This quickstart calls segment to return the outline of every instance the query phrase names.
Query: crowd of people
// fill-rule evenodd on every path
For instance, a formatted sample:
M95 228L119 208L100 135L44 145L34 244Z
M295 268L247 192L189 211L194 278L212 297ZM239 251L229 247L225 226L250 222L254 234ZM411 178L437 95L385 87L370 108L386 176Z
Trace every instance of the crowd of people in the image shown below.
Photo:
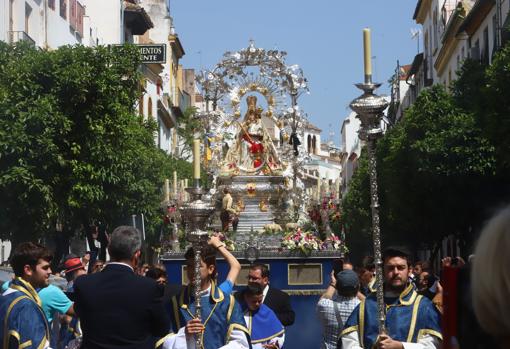
M200 279L200 310L196 310L195 293L191 286L170 284L163 265L141 265L141 235L134 227L120 226L111 233L108 249L110 261L97 260L90 262L88 256L68 255L62 265L67 284L64 290L50 284L52 253L39 243L29 242L19 244L11 254L10 261L15 277L3 284L0 299L0 342L4 349L20 348L87 349L111 348L138 349L160 348L169 349L195 348L198 339L204 349L282 348L285 342L286 328L294 323L296 317L287 294L271 286L268 266L264 264L251 264L246 287L234 293L234 285L242 267L217 236L213 236L201 250L201 266L196 276L194 265L195 252L191 247L185 253L187 277L191 281ZM323 328L322 348L378 348L382 349L403 348L506 348L510 346L510 318L507 313L510 290L510 277L506 267L509 258L505 249L510 247L510 207L493 218L484 229L474 254L466 262L460 257L442 259L442 269L436 272L427 261L413 262L406 248L392 247L384 249L382 260L385 310L381 320L376 294L376 266L373 258L366 257L359 267L344 259L335 264L328 287L317 303L317 314ZM219 253L230 264L226 280L218 280L216 257ZM381 333L381 321L385 329Z

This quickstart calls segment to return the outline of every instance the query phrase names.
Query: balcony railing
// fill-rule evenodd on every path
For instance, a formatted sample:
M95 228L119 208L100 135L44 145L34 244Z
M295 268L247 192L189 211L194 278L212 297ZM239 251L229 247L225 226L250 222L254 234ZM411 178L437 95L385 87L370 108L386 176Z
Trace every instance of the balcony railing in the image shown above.
M21 41L25 41L29 43L34 46L36 45L36 44L35 40L30 37L26 32L22 31L9 31L8 34L10 43L16 43Z

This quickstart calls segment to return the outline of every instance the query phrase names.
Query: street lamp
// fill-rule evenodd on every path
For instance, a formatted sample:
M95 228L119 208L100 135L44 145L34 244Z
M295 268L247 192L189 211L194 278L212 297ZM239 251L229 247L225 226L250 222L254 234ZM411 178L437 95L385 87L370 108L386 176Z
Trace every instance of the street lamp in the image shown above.
M385 324L385 310L383 283L383 263L381 254L381 239L379 217L379 209L376 160L376 144L377 140L382 134L381 122L384 111L388 105L387 100L383 97L377 95L373 92L382 84L372 82L370 55L370 30L364 29L365 65L365 82L354 85L362 90L363 94L351 102L350 107L356 113L361 125L359 133L359 138L366 142L368 152L370 187L372 224L372 232L375 266L376 264L376 289L378 313L378 318L379 334L386 333Z

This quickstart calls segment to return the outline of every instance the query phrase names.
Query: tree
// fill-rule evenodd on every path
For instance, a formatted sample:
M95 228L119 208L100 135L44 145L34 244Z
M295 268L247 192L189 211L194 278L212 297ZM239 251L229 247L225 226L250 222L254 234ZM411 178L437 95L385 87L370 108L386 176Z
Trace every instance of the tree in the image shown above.
M345 235L346 243L350 251L351 255L359 257L373 253L371 242L371 223L370 200L370 191L368 167L368 162L364 149L359 159L359 165L356 171L352 176L348 191L342 201L342 223L345 229Z
M494 148L483 136L472 113L468 113L456 106L453 99L442 86L437 85L421 93L415 104L407 111L403 121L387 133L379 145L378 156L382 165L381 178L381 185L384 189L386 229L395 234L394 239L411 243L438 242L446 235L463 233L476 223L482 203L472 198L482 194L484 180L494 172Z
M189 107L184 111L183 116L179 121L179 126L177 129L177 133L179 137L179 153L177 157L181 159L187 160L191 159L192 153L192 147L193 141L196 136L196 134L200 128L200 122L195 116L197 109L193 107Z
M173 161L155 145L154 138L156 127L154 120L142 120L133 109L139 96L139 66L138 53L135 47L62 47L53 51L42 51L23 45L10 46L0 42L0 194L3 199L0 203L0 236L15 242L34 238L55 230L55 222L62 222L69 232L96 219L108 224L111 228L120 223L125 223L132 213L144 213L149 220L148 231L153 231L159 216L163 179L170 176Z
M462 234L479 222L484 202L472 198L483 198L484 186L491 177L495 169L494 148L483 136L474 116L455 105L453 98L440 84L422 92L413 106L407 110L402 121L389 130L378 142L377 149L378 182L379 188L381 227L384 244L401 243L417 248L424 244L430 247L436 244L449 234ZM353 220L362 232L370 222L368 192L368 177L361 166L353 179L353 184L344 202L344 216L352 215L346 221Z

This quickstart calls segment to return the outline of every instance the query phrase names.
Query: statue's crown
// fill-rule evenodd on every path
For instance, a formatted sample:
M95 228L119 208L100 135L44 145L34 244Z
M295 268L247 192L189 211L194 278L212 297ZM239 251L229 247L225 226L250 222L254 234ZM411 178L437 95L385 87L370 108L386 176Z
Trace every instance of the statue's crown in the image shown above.
M250 110L250 106L251 107L254 109L256 105L257 101L257 97L252 95L247 97L247 103Z

